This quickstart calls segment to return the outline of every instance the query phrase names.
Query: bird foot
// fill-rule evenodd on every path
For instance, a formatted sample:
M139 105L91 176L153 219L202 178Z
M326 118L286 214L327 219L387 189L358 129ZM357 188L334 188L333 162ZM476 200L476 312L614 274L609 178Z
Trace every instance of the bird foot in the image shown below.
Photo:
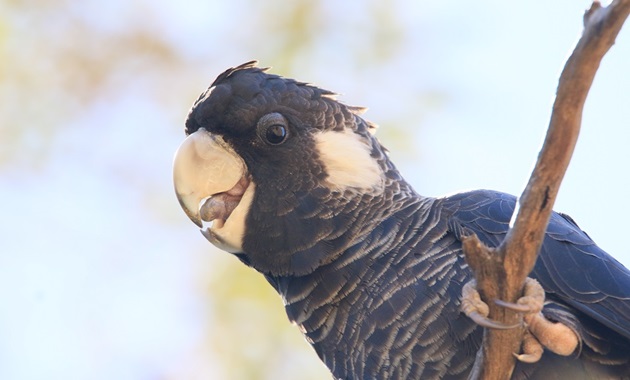
M479 293L476 289L476 280L472 280L465 284L462 290L462 294L461 311L479 325L487 328L496 329L511 329L520 326L520 324L509 325L496 321L494 321L488 318L489 308L487 304L483 301L482 301Z
M537 362L541 357L545 348L559 355L567 356L572 354L578 346L579 339L576 333L566 325L550 321L541 314L545 297L544 290L538 281L527 277L524 288L524 295L515 303L511 303L500 300L494 300L495 304L514 311L523 315L523 320L527 328L523 339L522 348L523 353L514 355L520 361L528 363ZM508 329L520 326L520 324L508 325L488 319L489 308L481 299L476 287L476 282L472 280L462 288L462 297L461 310L476 323L481 326L494 329Z

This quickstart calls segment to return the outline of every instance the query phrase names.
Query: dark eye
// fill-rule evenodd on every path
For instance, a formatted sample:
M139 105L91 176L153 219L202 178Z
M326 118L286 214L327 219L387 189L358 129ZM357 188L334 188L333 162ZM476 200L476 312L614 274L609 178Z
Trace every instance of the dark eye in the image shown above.
M265 132L265 137L267 141L271 144L276 145L282 143L286 139L287 135L286 129L283 125L275 124L268 127Z
M267 143L273 145L278 145L284 142L288 136L288 124L284 116L278 113L271 113L262 117L257 124L258 135Z

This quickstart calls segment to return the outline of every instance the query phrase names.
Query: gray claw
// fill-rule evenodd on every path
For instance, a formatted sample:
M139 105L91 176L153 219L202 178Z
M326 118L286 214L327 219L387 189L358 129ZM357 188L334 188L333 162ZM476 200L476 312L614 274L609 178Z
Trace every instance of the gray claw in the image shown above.
M493 302L497 305L516 312L521 313L530 313L534 311L529 305L525 305L521 304L507 302L502 300L496 300Z
M469 314L468 313L468 317L472 319L475 323L483 327L494 329L503 330L511 329L519 327L520 323L515 324L513 325L509 325L489 319L483 316L477 312L473 312Z

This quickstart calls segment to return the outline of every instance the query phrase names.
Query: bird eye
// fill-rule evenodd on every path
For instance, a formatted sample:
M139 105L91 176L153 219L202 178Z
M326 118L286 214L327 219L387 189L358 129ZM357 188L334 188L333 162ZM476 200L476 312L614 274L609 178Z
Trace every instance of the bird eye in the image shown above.
M266 129L265 136L266 140L271 144L276 145L282 143L286 139L287 135L286 129L283 125L275 124L270 126Z
M267 143L273 145L278 145L284 142L288 136L288 124L286 119L280 113L271 113L262 117L257 124L258 133L261 139L262 139Z

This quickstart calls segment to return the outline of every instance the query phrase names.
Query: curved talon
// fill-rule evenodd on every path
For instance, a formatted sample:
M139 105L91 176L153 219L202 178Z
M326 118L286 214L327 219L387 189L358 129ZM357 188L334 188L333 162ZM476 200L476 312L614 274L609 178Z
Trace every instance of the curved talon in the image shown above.
M533 363L538 362L541 358L544 351L543 347L533 334L528 331L526 331L523 337L522 344L522 348L523 354L518 354L514 353L514 356L520 361L526 363Z
M541 355L535 354L518 354L514 353L513 355L515 356L518 361L525 363L535 363L539 361L541 357Z
M519 327L522 324L518 323L513 325L509 325L496 321L495 321L483 316L477 312L474 311L466 315L470 318L477 324L483 327L494 329L503 330L511 329Z
M543 307L545 296L544 290L537 280L527 277L524 284L523 295L516 303L507 302L502 300L494 300L495 304L518 313L527 314L534 314L540 312Z
M479 325L486 328L503 330L512 329L521 326L520 322L513 325L509 325L487 318L489 311L488 306L480 298L480 294L475 290L476 284L475 280L472 280L465 284L462 290L462 299L461 308L462 312Z
M578 334L568 326L559 322L548 321L541 312L544 306L545 292L541 285L535 280L531 278L526 278L524 286L524 296L519 299L517 303L512 303L499 300L494 300L495 304L518 313L521 317L521 321L513 325L508 325L488 318L489 310L488 305L482 301L476 289L476 281L472 280L465 284L462 289L461 311L478 325L486 328L506 330L519 327L524 324L527 328L521 345L522 353L513 355L520 361L527 363L534 363L540 360L545 348L559 355L568 356L578 349L581 342Z
M525 304L512 303L496 299L498 300L493 300L495 304L504 308L520 313L529 313L533 312L537 310Z

